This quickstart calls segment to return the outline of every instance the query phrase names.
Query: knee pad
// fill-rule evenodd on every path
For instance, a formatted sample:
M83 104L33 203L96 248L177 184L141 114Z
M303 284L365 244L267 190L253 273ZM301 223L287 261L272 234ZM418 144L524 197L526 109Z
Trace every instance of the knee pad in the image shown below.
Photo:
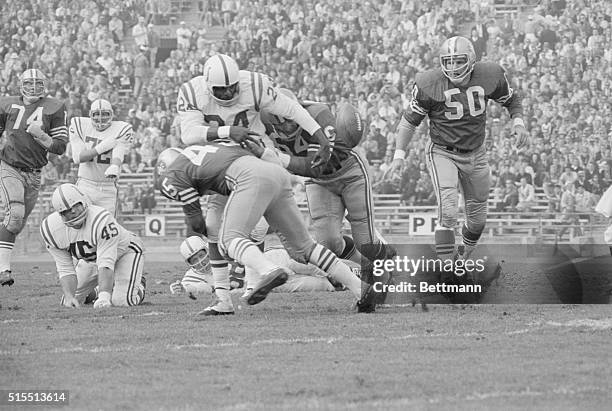
M4 220L4 225L7 231L13 234L19 234L22 230L24 225L25 207L23 203L14 202L9 204Z
M486 201L484 202L468 201L466 204L466 220L465 224L470 232L480 235L484 229L486 223L487 211L487 205Z

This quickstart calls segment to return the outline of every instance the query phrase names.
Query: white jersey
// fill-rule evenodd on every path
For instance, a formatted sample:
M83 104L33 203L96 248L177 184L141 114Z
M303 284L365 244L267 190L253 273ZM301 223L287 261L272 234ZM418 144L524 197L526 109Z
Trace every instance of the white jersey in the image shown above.
M75 274L75 270L72 258L96 263L97 267L115 269L115 264L118 259L128 252L130 247L140 248L138 238L132 233L123 228L107 210L98 206L90 205L87 209L87 217L83 226L78 229L72 228L65 225L59 213L55 212L46 217L41 223L40 232L48 250L55 259L59 277Z
M264 109L272 114L295 121L311 135L321 127L299 103L280 93L267 76L260 73L241 70L239 79L240 94L237 102L230 106L221 106L212 98L204 76L198 76L183 84L180 88L177 100L177 109L180 116L181 130L181 138L186 145L206 144L206 132L209 126L242 126L263 136L265 135L265 127L260 118L260 111Z
M79 155L83 150L95 147L99 142L109 139L115 139L119 140L118 144L113 150L100 154L90 161L80 163L78 171L78 177L98 182L107 182L108 178L105 176L105 172L111 163L111 157L121 158L122 160L133 140L133 130L131 125L123 121L112 121L110 126L106 129L102 131L97 130L89 117L73 117L70 122L69 133L72 155L75 163L79 163Z

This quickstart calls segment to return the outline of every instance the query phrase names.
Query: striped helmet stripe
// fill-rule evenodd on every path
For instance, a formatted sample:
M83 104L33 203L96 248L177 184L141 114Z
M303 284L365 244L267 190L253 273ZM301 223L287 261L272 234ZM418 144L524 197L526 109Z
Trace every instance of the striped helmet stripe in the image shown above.
M188 248L191 255L193 255L195 251L194 249L191 245L189 241L186 241L186 244Z
M61 185L60 187L59 185L58 189L58 193L59 191L60 198L64 204L64 206L65 206L67 210L68 208L69 210L70 206L65 196Z
M218 55L220 61L224 71L225 82L226 86L228 86L230 85L229 80L229 74L228 69L226 63L221 55Z

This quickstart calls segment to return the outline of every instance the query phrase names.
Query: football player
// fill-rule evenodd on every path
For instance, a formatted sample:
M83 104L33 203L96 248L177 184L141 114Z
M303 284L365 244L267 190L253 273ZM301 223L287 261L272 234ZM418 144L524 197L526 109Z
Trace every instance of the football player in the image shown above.
M4 131L4 139L0 153L0 199L4 209L4 219L0 226L0 284L11 286L14 282L11 272L11 257L16 237L25 226L28 217L36 204L41 182L41 170L48 162L47 153L64 154L67 145L66 108L60 100L46 96L46 78L39 69L28 69L20 76L21 96L0 98L0 136Z
M426 150L426 160L438 201L438 225L435 230L435 244L438 257L445 258L455 255L455 232L458 210L458 185L460 185L465 201L465 221L462 227L463 245L459 247L459 258L468 258L479 240L485 226L490 183L488 157L484 143L487 101L493 100L507 108L512 119L512 132L516 139L516 147L519 149L527 144L528 134L524 126L521 96L511 88L503 68L495 62L476 62L473 44L466 38L457 36L445 40L442 44L439 57L440 67L417 74L409 107L403 114L399 124L392 169L397 172L402 168L407 146L424 117L429 117L429 129L430 141Z
M392 248L382 242L374 225L374 221L371 186L368 171L367 160L352 149L360 143L364 127L358 112L348 104L340 107L339 112L343 120L340 126L336 127L336 119L326 104L312 102L300 103L328 134L334 147L329 163L318 167L311 167L312 157L318 146L307 133L294 121L274 115L266 110L262 111L262 119L270 136L280 151L279 156L284 167L294 174L311 178L305 181L308 206L316 240L343 259L348 259L360 265L362 251L369 260L392 258L396 253ZM342 236L342 224L345 213L351 225L352 237ZM244 143L260 158L263 154L263 148L254 142L248 140ZM280 88L280 92L297 102L298 100L290 90ZM347 130L346 123L354 125L354 129ZM372 247L361 247L369 243Z
M290 183L290 176L283 168L255 157L252 153L230 140L222 142L215 142L202 146L190 146L181 151L175 148L167 149L160 154L157 163L158 175L162 178L159 186L163 195L171 199L182 202L184 211L191 229L197 233L206 234L206 227L198 197L210 191L229 196L224 212L219 237L220 250L230 258L247 267L254 269L262 278L247 297L247 304L252 305L261 302L272 289L285 283L288 278L289 271L268 259L250 238L250 234L263 215L272 229L282 235L284 242L292 251L292 257L303 264L309 262L320 268L333 280L345 285L358 299L358 312L374 312L373 293L368 285L361 282L357 276L327 248L314 242L308 232L294 198ZM234 310L227 290L227 296L217 293L220 302L209 315L217 315L220 311L229 312Z
M133 132L132 127L129 123L114 120L114 112L110 102L103 99L97 99L91 105L88 117L75 117L71 119L69 133L72 155L74 163L79 165L76 186L90 198L92 204L105 208L116 218L117 188L117 179L123 159L130 147L133 140Z
M184 240L180 247L180 253L190 268L181 279L170 284L170 290L172 294L186 294L192 299L196 299L198 294L209 295L214 292L207 241L199 236L191 236ZM275 234L268 234L265 243L264 255L277 264L289 268L294 275L290 275L286 283L273 290L277 292L300 292L323 291L334 291L335 289L318 267L311 264L301 264L291 259ZM244 281L233 281L238 289Z
M251 133L263 135L265 130L260 118L260 111L266 109L274 114L294 120L320 143L320 147L313 160L313 166L325 164L331 156L331 146L325 132L315 120L297 103L280 94L268 77L260 73L240 70L235 60L225 54L218 54L211 57L205 62L202 76L198 76L185 83L180 87L177 100L177 109L180 118L181 136L182 142L187 145L203 145L221 138L228 138L239 143L243 142ZM217 292L222 295L229 292L228 263L222 258L217 246L222 214L227 199L223 196L209 196L206 218L207 236L210 241L211 264Z
M62 184L52 194L52 204L55 211L44 219L40 228L41 235L48 251L54 258L63 292L62 304L66 307L80 307L95 288L99 288L98 297L94 304L94 308L103 308L113 306L133 306L141 304L145 295L145 284L143 274L144 254L140 238L123 228L108 211L101 207L88 204L88 199L80 189L72 184ZM72 258L96 263L98 270L97 279L89 277L89 270L85 270L85 277L76 269Z

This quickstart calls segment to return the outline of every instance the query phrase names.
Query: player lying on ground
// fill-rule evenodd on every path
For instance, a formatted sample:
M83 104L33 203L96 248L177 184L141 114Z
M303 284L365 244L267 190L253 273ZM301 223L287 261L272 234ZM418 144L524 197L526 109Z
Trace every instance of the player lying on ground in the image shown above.
M101 308L113 306L133 306L142 303L145 296L145 284L143 274L144 255L140 238L123 228L108 211L100 207L88 204L86 196L73 184L62 184L52 194L52 205L56 211L45 218L42 222L40 232L48 251L54 258L64 296L62 304L67 307L78 307L99 287L98 297L94 304L94 308ZM97 275L92 273L86 265L82 265L83 269L79 271L75 270L73 259L97 263Z
M4 97L0 99L0 136L4 134L0 152L0 201L4 210L4 219L0 225L0 284L11 286L14 282L11 271L12 252L16 237L26 225L28 217L36 204L41 183L41 169L48 163L47 152L60 155L65 152L67 143L66 110L64 104L60 100L46 96L46 79L42 72L36 69L27 69L20 78L21 96Z
M157 173L161 178L158 186L164 196L182 203L185 214L193 231L205 235L206 229L200 204L199 197L210 191L229 196L225 209L220 235L220 249L227 256L245 266L251 267L263 277L246 301L251 305L263 301L272 289L285 283L288 279L289 271L266 258L250 238L250 234L263 215L273 231L279 233L297 261L304 263L311 262L329 275L332 280L343 284L355 295L359 312L374 312L373 294L368 285L363 283L356 275L327 248L314 242L308 232L296 203L290 183L290 177L287 171L279 166L259 159L233 141L209 143L205 146L190 146L183 150L168 149L161 153L158 159ZM230 299L226 311L233 311Z
M170 285L171 294L186 294L194 300L198 295L211 295L214 291L214 285L212 281L212 273L210 267L210 261L207 243L202 237L192 236L183 241L180 248L181 255L190 268L181 279L174 282ZM300 292L335 291L334 287L319 268L311 264L301 264L291 259L275 234L267 234L265 241L264 255L278 265L288 267L291 272L286 283L274 289L273 292ZM235 279L236 285L243 285L244 278ZM247 289L248 284L244 284Z

